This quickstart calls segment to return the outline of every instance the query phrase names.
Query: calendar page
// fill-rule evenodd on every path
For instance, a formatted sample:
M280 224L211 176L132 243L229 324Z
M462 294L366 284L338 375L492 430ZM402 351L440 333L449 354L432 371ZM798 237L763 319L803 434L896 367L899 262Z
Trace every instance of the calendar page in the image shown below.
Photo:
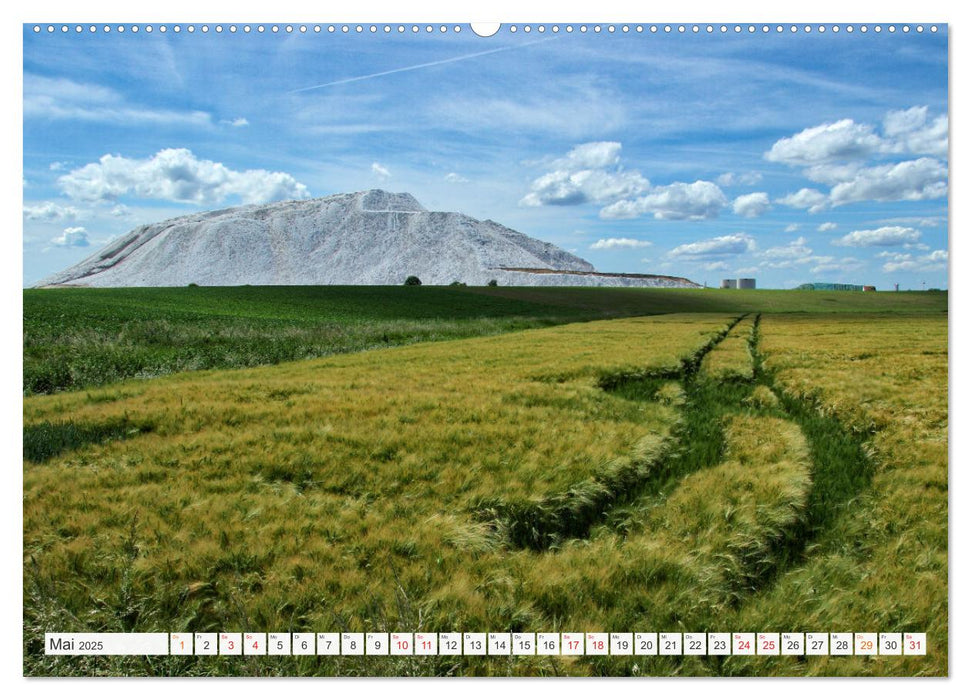
M23 23L23 672L25 676L946 677L949 673L948 525L949 33L947 22L651 22L646 6L621 22L448 22L161 22L72 21Z

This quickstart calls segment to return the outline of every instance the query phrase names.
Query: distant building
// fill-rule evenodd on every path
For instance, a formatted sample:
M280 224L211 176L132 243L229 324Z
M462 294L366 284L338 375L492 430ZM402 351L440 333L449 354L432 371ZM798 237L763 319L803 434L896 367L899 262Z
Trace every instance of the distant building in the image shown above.
M755 278L739 278L737 279L723 279L721 282L720 288L725 289L756 289L756 282Z
M829 291L875 291L875 287L870 285L862 285L841 283L819 282L801 284L797 289L802 290Z

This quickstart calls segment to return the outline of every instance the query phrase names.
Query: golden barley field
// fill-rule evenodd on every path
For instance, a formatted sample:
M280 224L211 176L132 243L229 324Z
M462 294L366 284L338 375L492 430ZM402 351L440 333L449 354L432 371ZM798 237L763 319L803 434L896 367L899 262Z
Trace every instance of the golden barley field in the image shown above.
M24 399L24 673L182 675L946 675L947 669L947 313L718 313L671 314L570 324L478 338L431 342L249 369L191 372ZM43 631L675 631L926 631L929 655L918 657L529 657L64 659L43 656Z

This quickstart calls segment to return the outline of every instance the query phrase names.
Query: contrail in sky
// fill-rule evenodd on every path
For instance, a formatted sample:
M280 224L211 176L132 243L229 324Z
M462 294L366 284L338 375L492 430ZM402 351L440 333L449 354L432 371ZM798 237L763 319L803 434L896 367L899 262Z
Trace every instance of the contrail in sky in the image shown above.
M375 78L393 74L446 64L519 48L552 40L557 37L546 38L513 46L508 46L454 57L385 71L366 75L347 78L308 87L291 90L290 94L303 92Z

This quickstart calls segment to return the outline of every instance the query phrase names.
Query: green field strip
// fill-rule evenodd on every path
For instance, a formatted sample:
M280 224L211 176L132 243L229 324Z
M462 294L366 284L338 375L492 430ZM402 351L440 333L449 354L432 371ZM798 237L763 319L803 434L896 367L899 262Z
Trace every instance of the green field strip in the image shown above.
M580 321L677 313L708 313L729 314L792 311L844 314L877 313L892 317L905 312L947 313L946 293L886 293L724 290L484 287L243 287L83 289L29 289L23 291L23 394L45 394L101 385L129 378L160 376L178 372L249 367L427 341L487 335Z

